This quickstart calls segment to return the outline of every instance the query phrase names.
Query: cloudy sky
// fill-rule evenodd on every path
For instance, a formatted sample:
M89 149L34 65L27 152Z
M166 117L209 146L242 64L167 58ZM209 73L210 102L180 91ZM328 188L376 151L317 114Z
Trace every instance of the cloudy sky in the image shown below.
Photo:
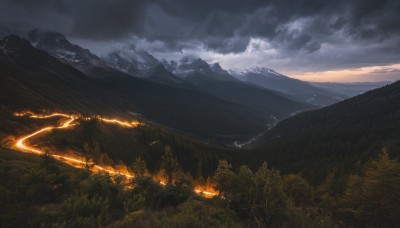
M158 58L179 59L187 55L198 56L210 62L220 62L224 68L239 68L255 66L266 66L293 77L314 81L371 81L394 80L400 78L400 0L394 0L209 0L39 0L0 0L0 21L2 27L17 32L35 28L52 29L62 32L73 41L92 50L96 54L102 55L114 49L124 48L133 45L147 50Z

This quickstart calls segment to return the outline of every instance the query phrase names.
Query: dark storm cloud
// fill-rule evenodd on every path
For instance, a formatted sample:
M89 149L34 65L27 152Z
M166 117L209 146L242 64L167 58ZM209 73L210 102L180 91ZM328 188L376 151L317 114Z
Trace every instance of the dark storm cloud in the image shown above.
M151 42L162 42L166 51L177 50L197 46L220 53L241 53L247 48L251 38L264 39L285 58L295 55L303 55L305 59L318 52L320 59L332 60L328 53L321 53L326 46L368 47L378 53L358 53L361 59L365 56L365 63L386 61L378 58L387 56L387 62L399 57L400 48L397 44L400 34L400 0L392 0L249 0L137 0L56 0L1 0L0 6L3 10L0 13L1 22L6 25L27 24L38 27L46 27L64 32L70 37L88 40L105 41L125 40L131 36ZM341 49L343 53L335 53L334 48L331 54L345 56L347 50ZM357 63L364 60L357 59Z
M250 37L236 37L226 38L222 39L217 37L209 37L205 38L206 47L220 53L226 54L227 53L234 52L236 53L244 51L247 47L249 43Z
M89 38L102 39L117 38L128 34L138 32L141 26L141 20L143 12L144 0L85 0L79 2L78 6L74 5L72 10L73 24L72 33L75 35Z

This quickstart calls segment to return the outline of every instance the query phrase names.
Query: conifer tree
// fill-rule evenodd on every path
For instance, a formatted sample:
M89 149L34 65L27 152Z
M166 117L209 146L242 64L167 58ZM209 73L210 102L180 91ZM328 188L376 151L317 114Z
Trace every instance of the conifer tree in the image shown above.
M355 213L356 217L362 221L366 221L369 226L382 226L391 227L400 224L400 163L396 160L389 159L388 152L384 149L380 155L378 160L373 162L367 166L365 173L361 190L359 206Z
M166 146L164 150L165 151L161 158L161 167L165 172L166 177L167 181L168 184L172 184L173 178L174 172L175 174L178 170L179 172L179 164L176 157L174 156L172 151L170 147L168 146Z
M133 173L134 173L135 177L143 177L147 170L146 164L144 160L143 160L139 157L137 158L136 158L134 162L131 164L130 168Z
M229 199L231 197L232 191L232 186L234 181L235 175L235 174L232 170L232 165L225 160L220 160L217 167L214 178L216 182L216 186L217 190L219 190L222 195L223 196Z

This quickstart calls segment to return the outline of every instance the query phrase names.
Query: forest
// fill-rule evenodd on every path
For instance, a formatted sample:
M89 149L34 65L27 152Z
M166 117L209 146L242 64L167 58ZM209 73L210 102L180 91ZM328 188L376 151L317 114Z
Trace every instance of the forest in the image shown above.
M166 182L164 186L152 177L143 159L137 158L128 168L136 175L132 180L116 175L111 176L106 173L91 174L88 170L72 168L63 164L46 154L40 157L24 154L20 154L8 149L1 149L0 158L0 227L7 227L155 227L320 227L396 227L400 221L400 162L389 158L389 152L384 148L378 158L371 160L364 165L358 166L356 172L343 176L337 176L330 174L319 185L313 185L305 178L298 174L281 174L278 170L271 168L265 163L253 170L246 166L234 166L226 160L219 160L217 167L210 179L213 187L220 193L211 199L193 192L194 185L200 180L195 180L190 173L183 171L171 147L166 147L157 166Z

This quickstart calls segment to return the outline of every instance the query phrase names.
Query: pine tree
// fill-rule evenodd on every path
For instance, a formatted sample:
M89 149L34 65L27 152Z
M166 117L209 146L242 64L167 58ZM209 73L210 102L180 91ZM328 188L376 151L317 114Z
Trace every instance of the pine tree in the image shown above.
M393 227L400 224L400 163L396 160L391 160L388 155L387 150L383 150L377 161L373 161L366 169L361 190L360 203L359 207L356 210L355 214L358 219L362 221L366 221L367 225L374 226L380 226Z
M166 146L164 150L165 150L164 154L161 158L161 168L165 171L167 182L168 184L172 184L173 180L173 176L178 170L179 172L179 164L176 157L174 156L172 151L170 147L168 146Z
M220 160L218 164L217 170L216 170L214 178L216 182L216 187L218 191L222 194L222 196L228 199L232 197L232 187L234 183L235 174L232 170L232 165L225 160Z
M131 164L130 168L133 173L134 173L135 177L143 177L147 170L146 164L144 160L143 160L139 157Z
M254 176L255 182L257 189L258 199L256 205L258 214L257 214L252 217L258 216L257 220L264 226L273 225L278 225L287 219L287 198L283 190L283 183L282 178L279 172L273 169L272 170L268 169L267 163L264 162L257 171Z
M283 187L286 194L293 200L296 205L309 205L313 203L314 199L314 190L312 186L304 179L299 175L295 174L290 174L283 177Z

